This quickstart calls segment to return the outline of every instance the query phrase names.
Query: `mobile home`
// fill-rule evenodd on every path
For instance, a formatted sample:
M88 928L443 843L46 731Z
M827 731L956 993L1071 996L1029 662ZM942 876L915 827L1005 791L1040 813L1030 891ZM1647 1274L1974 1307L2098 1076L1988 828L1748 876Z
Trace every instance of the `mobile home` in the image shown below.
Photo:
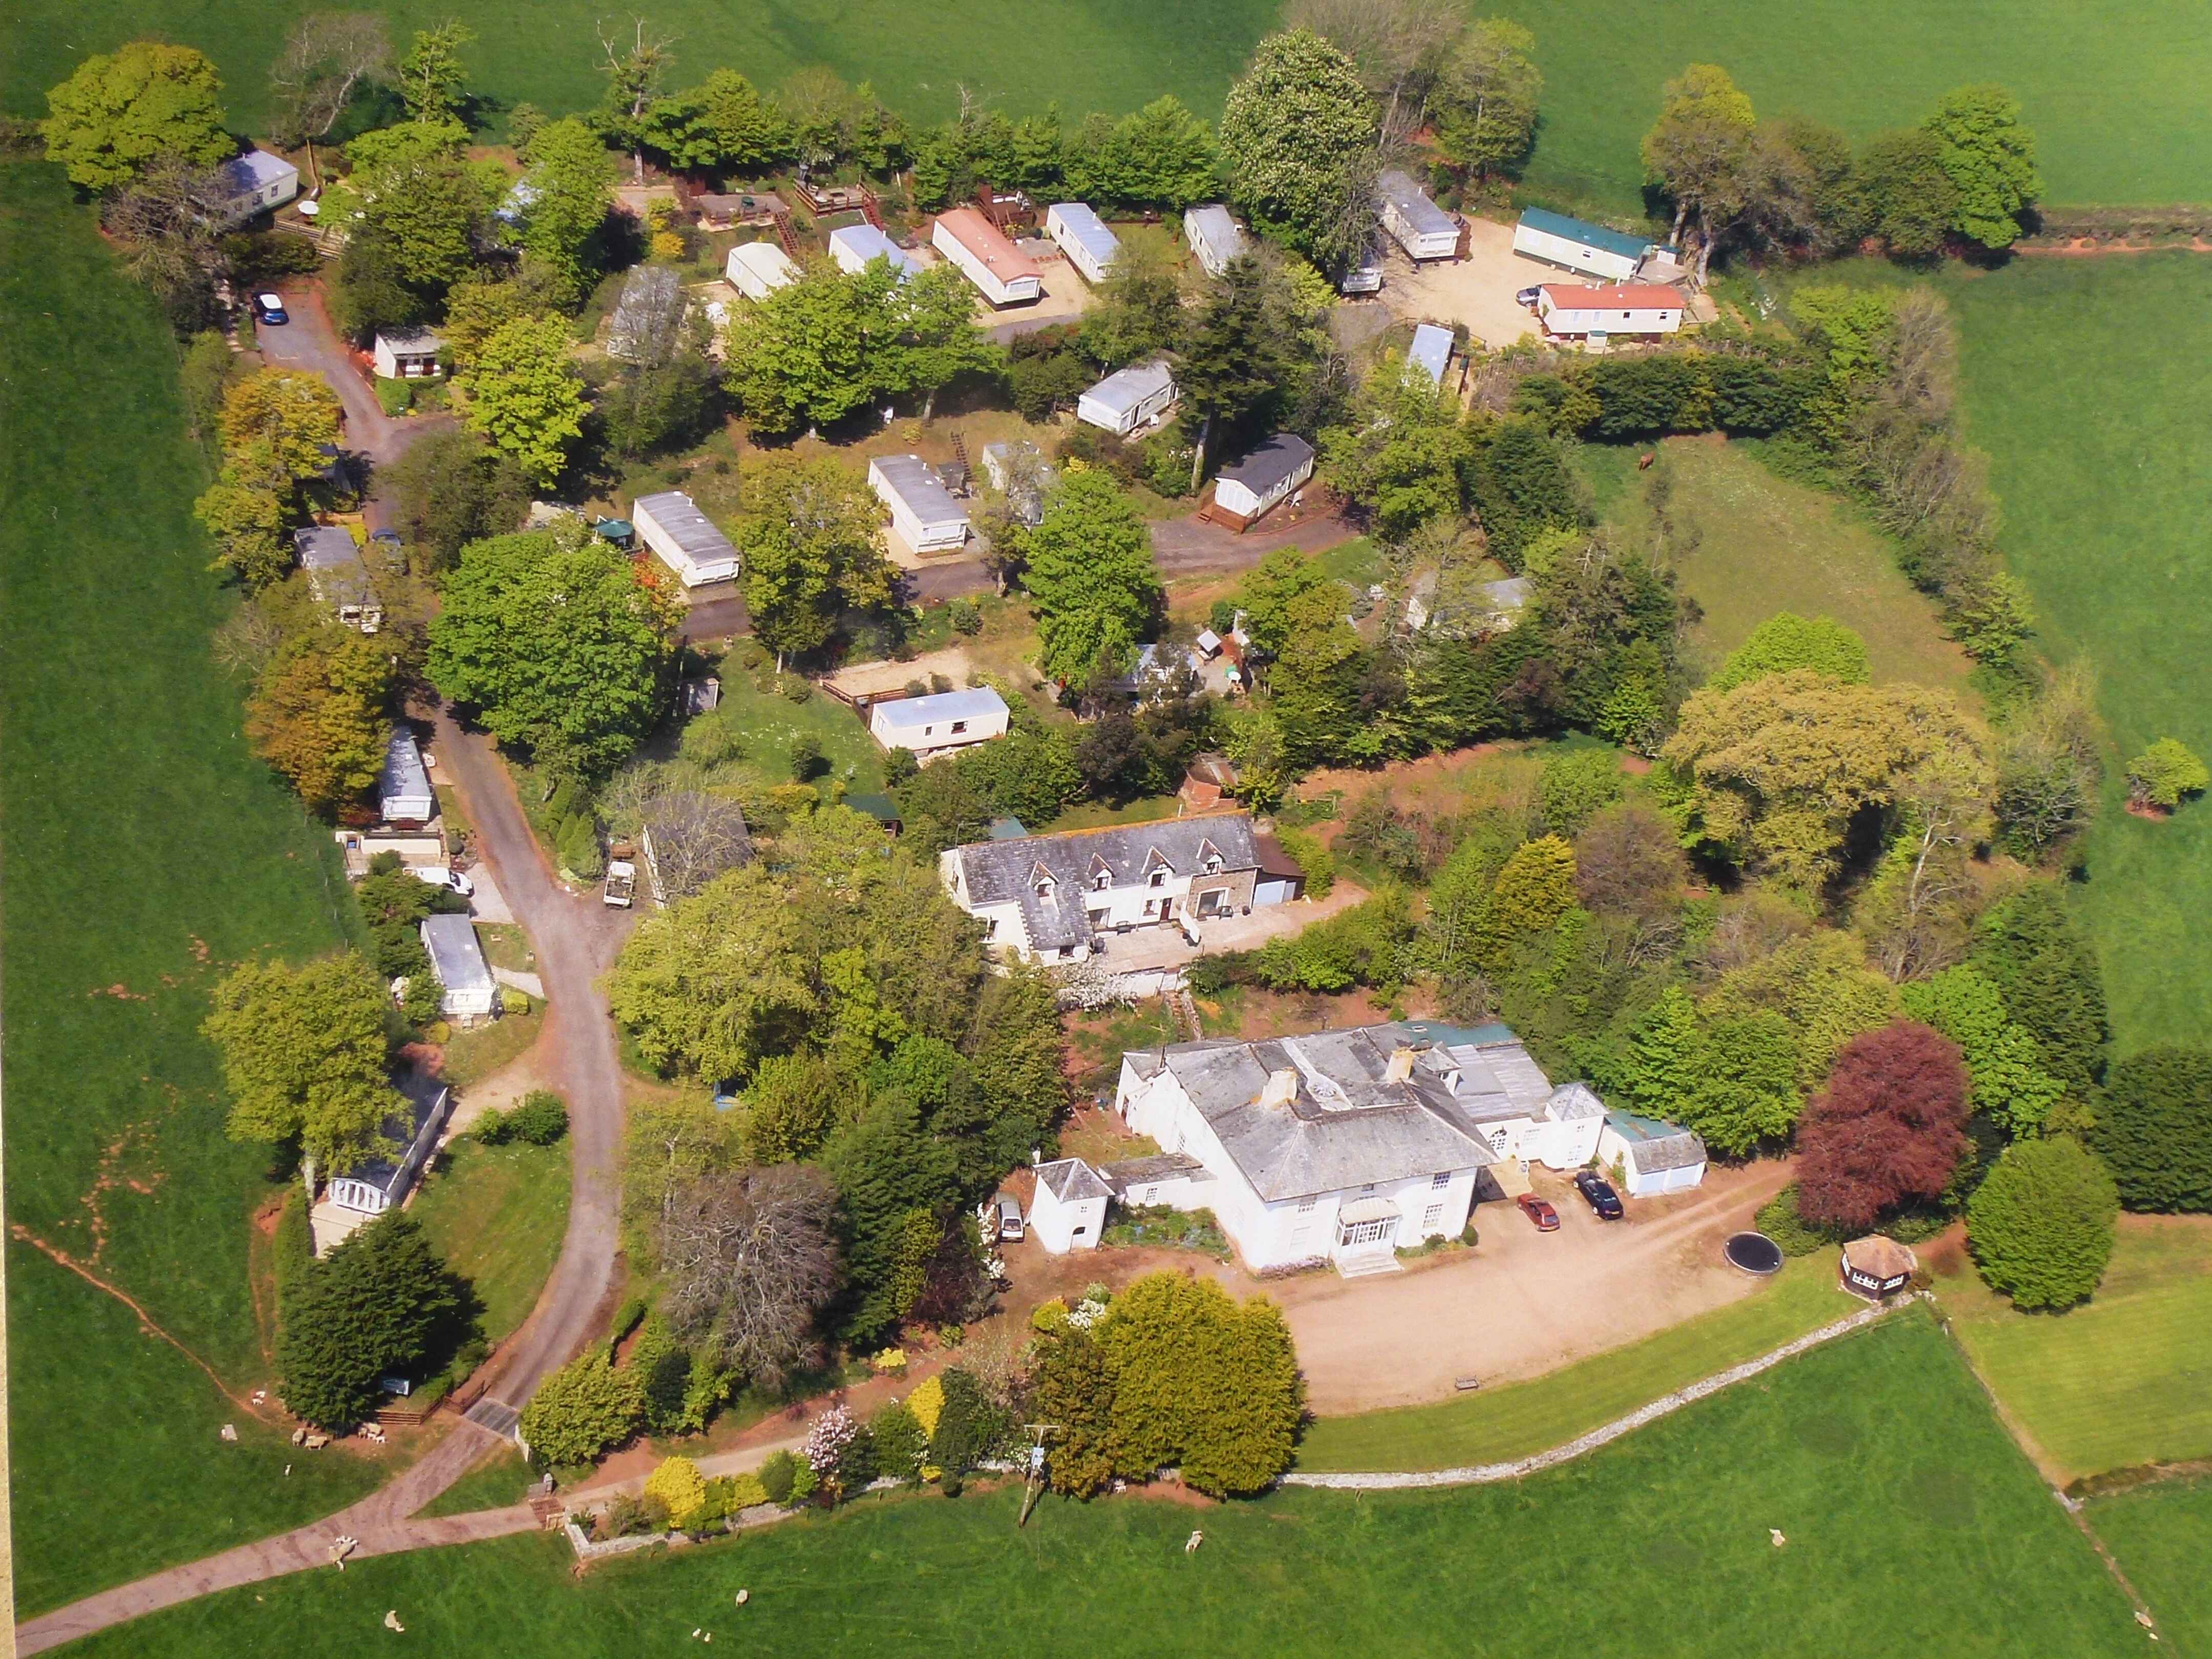
M1461 226L1458 221L1437 205L1405 172L1395 169L1383 172L1377 183L1377 195L1380 221L1411 258L1417 262L1455 257L1460 248Z
M1231 261L1250 251L1248 240L1224 204L1212 204L1187 209L1182 221L1185 237L1194 256L1208 275L1218 276Z
M875 225L864 223L842 227L830 233L828 245L832 259L845 271L857 273L878 257L889 261L902 283L924 270L921 263Z
M889 510L894 530L912 550L917 553L957 550L966 544L970 521L931 467L917 455L881 456L871 460L868 475L871 488Z
M1079 419L1125 438L1165 411L1175 402L1176 389L1169 364L1163 359L1123 368L1079 397L1076 410Z
M1037 301L1043 294L1041 270L1018 251L1011 240L975 209L963 207L939 216L932 233L932 246L961 270L994 307Z
M1088 205L1081 203L1060 203L1049 206L1045 221L1045 232L1080 273L1093 284L1104 281L1121 252L1118 238Z
M742 244L732 249L726 262L726 275L731 284L749 299L759 301L796 281L800 274L798 265L773 242L756 241Z
M1216 481L1215 514L1241 531L1273 508L1312 476L1316 458L1310 443L1293 434L1277 434L1233 465L1222 470Z
M739 554L726 537L683 491L665 491L634 499L630 524L648 547L680 578L687 588L735 578L739 569Z

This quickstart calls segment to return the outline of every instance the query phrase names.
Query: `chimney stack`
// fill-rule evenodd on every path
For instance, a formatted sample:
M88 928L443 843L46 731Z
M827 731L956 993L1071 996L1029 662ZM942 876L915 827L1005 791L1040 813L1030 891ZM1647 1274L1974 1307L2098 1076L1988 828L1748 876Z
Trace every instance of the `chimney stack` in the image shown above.
M1299 1081L1299 1073L1291 1066L1272 1071L1260 1098L1261 1107L1285 1107L1295 1098Z
M1393 1051L1389 1057L1386 1069L1385 1080L1393 1083L1403 1083L1410 1078L1416 1053L1412 1048L1400 1047Z

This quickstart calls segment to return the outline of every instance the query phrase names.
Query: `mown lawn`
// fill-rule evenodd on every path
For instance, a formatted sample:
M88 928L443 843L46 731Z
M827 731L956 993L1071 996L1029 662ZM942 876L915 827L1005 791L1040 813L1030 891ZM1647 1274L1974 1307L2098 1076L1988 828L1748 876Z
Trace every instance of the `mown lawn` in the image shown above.
M1572 1466L1513 1486L1370 1497L1295 1491L1204 1512L1147 1501L1046 1502L1024 1531L1014 1528L1015 1494L878 1502L672 1556L629 1557L572 1582L567 1550L544 1536L362 1562L344 1574L301 1575L182 1607L82 1644L84 1656L388 1654L387 1608L426 1651L572 1656L684 1650L696 1628L746 1651L782 1656L972 1653L986 1634L1016 1632L1024 1650L1104 1655L1335 1656L1374 1631L1406 1652L1510 1656L2041 1655L2081 1659L2142 1650L2127 1602L2000 1430L1954 1352L1917 1315L1830 1346ZM1194 1523L1206 1535L1194 1555L1182 1547Z
M2205 1570L2212 1557L2212 1479L2164 1484L2089 1503L2087 1516L2149 1605L2172 1650L2188 1655L2212 1653L2212 1574Z
M430 1517L463 1514L486 1509L508 1507L524 1501L532 1475L519 1452L510 1447L498 1446L417 1514Z
M483 1305L483 1335L495 1345L518 1328L531 1311L557 1257L567 1224L571 1183L569 1150L565 1140L546 1148L518 1144L488 1147L469 1135L453 1140L410 1209L448 1265L471 1282Z
M1321 1419L1310 1426L1298 1449L1298 1467L1315 1471L1424 1469L1470 1466L1523 1456L1560 1444L1686 1385L1756 1357L1854 1310L1854 1305L1836 1285L1832 1257L1825 1252L1796 1260L1752 1296L1630 1346L1589 1358L1534 1380L1475 1392L1443 1403Z
M883 754L854 711L794 673L786 677L785 684L806 688L806 700L796 703L775 690L773 672L764 671L757 678L742 666L733 654L722 665L720 701L712 713L695 718L690 725L713 724L733 732L741 744L743 757L774 784L791 781L791 746L803 732L817 741L831 776L845 781L848 793L883 790Z
M260 951L303 957L339 943L346 900L333 845L246 748L238 691L216 672L208 639L231 605L206 568L210 551L189 513L205 466L185 433L168 332L143 294L125 285L57 169L0 166L0 951L4 951L6 1139L11 1416L18 1610L32 1613L111 1583L295 1524L360 1495L374 1473L336 1454L279 1474L293 1449L222 1395L189 1358L144 1332L133 1312L21 1241L30 1234L138 1299L152 1319L242 1393L267 1374L247 1288L248 1217L270 1188L265 1150L229 1141L216 1055L198 1033L213 981L233 962ZM218 1439L224 1421L238 1423L238 1444Z
M1937 1287L1960 1337L2006 1404L2069 1479L2149 1462L2212 1457L2212 1222L2198 1218L2124 1218L2119 1243L2104 1282L2092 1302L2062 1315L2021 1314L1984 1287L1968 1266L1939 1257Z

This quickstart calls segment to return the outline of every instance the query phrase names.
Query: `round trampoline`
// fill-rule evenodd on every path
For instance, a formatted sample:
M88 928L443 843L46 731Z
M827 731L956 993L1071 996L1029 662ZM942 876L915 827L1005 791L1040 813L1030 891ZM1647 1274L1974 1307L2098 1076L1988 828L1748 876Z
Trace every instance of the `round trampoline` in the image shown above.
M1784 1258L1781 1249L1773 1240L1757 1231L1742 1231L1730 1236L1724 1244L1723 1254L1730 1264L1747 1273L1762 1276L1774 1273L1783 1267Z

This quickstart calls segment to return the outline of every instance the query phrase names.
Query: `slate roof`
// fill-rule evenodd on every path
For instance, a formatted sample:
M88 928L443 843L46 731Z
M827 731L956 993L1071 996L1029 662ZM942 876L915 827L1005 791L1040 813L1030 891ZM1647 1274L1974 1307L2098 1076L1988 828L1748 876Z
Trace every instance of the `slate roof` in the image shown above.
M1068 1158L1040 1164L1035 1171L1039 1186L1048 1188L1061 1202L1073 1203L1112 1196L1112 1189L1082 1158Z
M1311 445L1296 434L1279 432L1237 462L1222 469L1218 477L1237 482L1262 500L1285 480L1312 463L1316 453Z
M1547 1116L1556 1121L1575 1121L1604 1115L1607 1109L1602 1101L1587 1084L1577 1080L1560 1085L1553 1094L1547 1106Z
M1617 231L1548 210L1534 208L1523 210L1519 222L1534 229L1632 258L1641 258L1651 247L1666 246L1657 237Z
M1383 171L1377 181L1377 193L1407 221L1416 235L1456 232L1457 222L1428 197L1408 174L1399 169Z
M1031 948L1053 949L1087 943L1091 932L1085 901L1097 874L1103 871L1115 888L1142 885L1157 860L1178 875L1198 872L1211 854L1218 855L1224 872L1257 870L1258 858L1249 814L1234 813L971 843L956 848L971 907L1018 902ZM1050 877L1053 891L1042 899L1035 890L1041 877Z
M1125 416L1162 390L1171 390L1174 384L1171 368L1163 358L1147 362L1128 366L1103 379L1085 394L1120 415Z
M1117 1198L1124 1198L1132 1188L1182 1179L1201 1182L1215 1179L1200 1160L1187 1153L1167 1153L1123 1160L1101 1166L1097 1174Z
M422 939L438 980L448 992L488 990L495 983L468 914L442 913L425 916L421 922Z
M311 526L295 531L294 537L302 568L312 571L336 573L362 565L360 551L348 530L338 526Z
M233 195L255 195L263 188L288 176L297 178L298 168L276 155L257 148L222 164L217 172Z
M1629 1146L1638 1169L1647 1173L1680 1168L1705 1162L1707 1155L1704 1143L1693 1132L1674 1124L1617 1109L1607 1110L1607 1126Z
M874 705L871 719L879 717L888 725L901 730L917 728L941 721L1006 714L1006 706L998 692L988 686L880 702Z

